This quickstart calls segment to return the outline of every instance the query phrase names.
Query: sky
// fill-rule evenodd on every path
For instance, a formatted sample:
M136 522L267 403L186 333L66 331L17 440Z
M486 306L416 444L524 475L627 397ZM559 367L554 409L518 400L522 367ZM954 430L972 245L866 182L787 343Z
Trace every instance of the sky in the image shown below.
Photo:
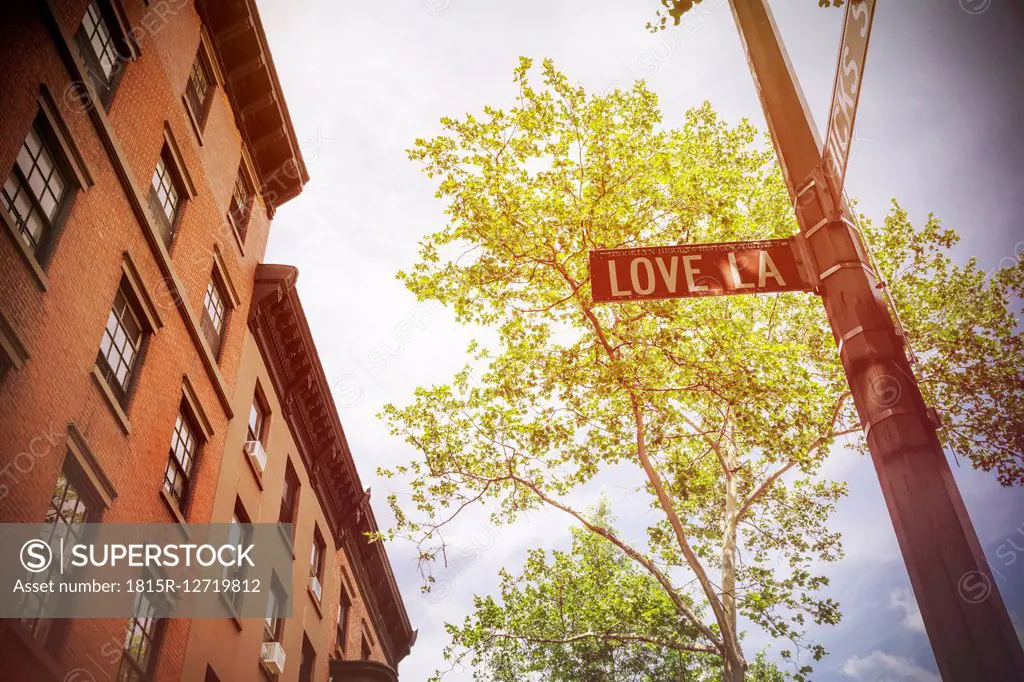
M384 498L402 485L377 477L376 470L417 456L375 416L385 403L408 404L415 387L447 382L464 363L463 350L476 331L457 325L449 311L416 301L394 275L415 262L418 240L444 225L443 204L433 197L434 185L405 154L415 138L440 133L439 119L512 103L512 72L520 55L554 59L557 67L590 91L601 92L643 78L659 97L666 127L680 124L685 111L707 100L729 122L746 117L762 128L765 123L726 0L705 0L677 31L653 35L643 29L659 4L656 0L374 0L259 0L259 9L311 178L303 194L278 211L265 260L299 267L298 287L356 462L382 526L391 522ZM895 0L878 3L846 187L864 213L879 221L895 196L919 224L931 212L963 234L956 258L975 256L986 271L1006 264L1024 248L1024 138L1018 129L1024 105L1024 11L1016 0ZM825 568L844 616L840 625L811 632L831 653L816 669L815 681L938 682L938 675L870 460L838 447L828 463L829 474L849 482L850 492L832 521L843 534L847 558ZM398 670L404 680L421 681L443 664L444 621L459 621L471 610L473 595L495 592L499 567L520 568L528 547L566 547L566 520L543 514L509 527L491 527L482 511L455 528L451 538L456 549L434 592L422 596L413 547L397 542L387 547L419 641ZM951 464L1008 606L1020 625L1024 620L1024 516L1024 492L999 488L993 478L950 460ZM772 0L772 8L819 130L825 124L843 12L818 8L813 0ZM603 491L617 510L630 507L626 486L606 483L580 491L573 503L584 505ZM744 643L749 656L763 647L774 657L778 647L753 630ZM643 528L645 510L637 510L623 522ZM445 679L471 679L464 669Z

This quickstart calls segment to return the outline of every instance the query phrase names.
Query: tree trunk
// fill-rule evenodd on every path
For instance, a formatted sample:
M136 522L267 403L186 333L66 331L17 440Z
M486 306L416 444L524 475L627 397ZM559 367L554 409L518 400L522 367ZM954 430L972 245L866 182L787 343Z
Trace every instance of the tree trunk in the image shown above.
M722 569L722 603L729 636L724 639L725 649L723 682L742 681L746 667L740 646L737 626L736 587L736 567L738 508L738 492L735 472L738 467L738 454L732 440L732 425L728 421L725 429L726 437L723 449L725 510L723 522Z
M725 657L723 669L722 682L743 682L746 668L746 664L742 662L731 660L731 657Z

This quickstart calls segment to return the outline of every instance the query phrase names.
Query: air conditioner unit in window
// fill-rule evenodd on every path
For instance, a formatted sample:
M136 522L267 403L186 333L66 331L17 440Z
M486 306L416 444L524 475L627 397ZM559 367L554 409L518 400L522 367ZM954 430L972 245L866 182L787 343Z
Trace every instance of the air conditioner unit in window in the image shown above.
M278 675L283 673L286 655L283 646L278 642L268 642L262 644L261 653L261 663L268 672L273 675Z
M318 601L322 600L321 599L322 591L322 587L320 581L316 575L311 575L309 581L309 585L312 592Z
M257 471L262 474L265 468L267 459L267 455L262 443L257 440L245 441L244 449L252 464Z

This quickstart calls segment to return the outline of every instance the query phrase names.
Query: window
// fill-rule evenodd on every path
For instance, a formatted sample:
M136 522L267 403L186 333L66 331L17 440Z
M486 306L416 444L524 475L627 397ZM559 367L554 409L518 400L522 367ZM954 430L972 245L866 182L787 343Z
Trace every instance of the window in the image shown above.
M90 522L93 518L95 510L79 492L77 486L72 483L72 477L65 468L60 473L44 519L44 523L54 524L63 529L59 534L69 537L80 538L80 529L75 529L71 524L81 524Z
M243 164L240 164L229 207L228 216L229 221L244 242L253 199L253 194L251 186L246 177Z
M59 475L44 517L44 523L51 525L44 540L51 541L55 537L63 537L68 544L84 541L84 527L79 525L95 521L98 514L98 504L93 500L82 495L78 483L79 476L70 463L70 454ZM53 619L47 617L53 605L56 595L49 593L31 593L26 595L25 606L21 623L34 638L45 645L52 629ZM57 572L61 567L54 564L47 569L51 575Z
M220 682L220 680L210 665L207 666L204 678L204 682Z
M343 581L340 590L340 599L336 622L336 645L339 651L343 653L345 649L345 643L347 636L347 627L351 602L348 596Z
M54 139L44 116L40 114L36 118L20 149L15 163L0 192L0 199L16 225L20 238L40 262L44 262L55 233L66 212L75 188L71 185L73 176L67 167L63 156L56 151L59 147Z
M238 546L247 545L251 540L252 531L249 518L240 500L236 498L235 507L231 522L228 544ZM244 580L246 573L245 565L224 566L223 578L227 580ZM240 609L243 594L241 590L227 592L228 600L237 613Z
M139 362L145 337L145 330L140 321L141 316L128 284L122 278L102 336L96 363L102 375L122 406L126 404L136 367Z
M315 650L308 638L304 634L301 652L300 664L298 674L298 682L311 682L314 673L316 658Z
M184 511L193 472L198 443L195 427L182 406L179 410L172 435L167 466L165 471L164 488L177 505L180 511Z
M325 542L318 528L315 528L311 552L310 567L310 576L316 577L322 580L325 548Z
M152 595L142 592L136 595L134 616L129 622L120 666L117 678L118 682L134 682L148 679L155 659L156 638L159 622L154 616L156 610Z
M204 310L201 321L201 326L214 357L218 357L223 337L227 311L223 289L215 273L212 274L204 295L203 306Z
M273 575L271 580L266 611L264 634L264 642L280 641L283 624L283 614L285 610L286 595L276 575Z
M214 85L209 60L205 52L205 46L201 42L193 63L185 91L185 100L191 115L200 132L205 126Z
M119 53L119 45L128 53L120 27L116 21L109 21L103 9L113 10L108 6L101 6L101 1L105 4L108 0L92 0L87 7L80 27L74 38L86 64L87 70L103 106L108 106L112 98L113 92L122 73L124 59Z
M371 646L365 635L362 637L361 646L361 653L360 655L362 660L370 660L372 652L371 650Z
M265 435L265 426L269 410L266 407L261 395L261 391L259 385L257 384L250 410L247 428L247 441L258 441L262 442Z
M282 496L279 523L284 524L295 524L299 489L299 483L297 475L290 461L288 461L286 467Z
M156 218L166 245L170 245L174 236L180 211L182 193L180 180L176 176L174 169L174 164L166 145L156 164L152 178L149 199L150 208Z
M28 359L29 355L16 331L0 309L0 387L10 369L20 369Z
M326 544L319 529L315 527L311 551L309 572L311 588L314 590L314 595L319 602L321 600L324 566L324 557L326 549ZM316 588L311 587L315 578L316 584Z

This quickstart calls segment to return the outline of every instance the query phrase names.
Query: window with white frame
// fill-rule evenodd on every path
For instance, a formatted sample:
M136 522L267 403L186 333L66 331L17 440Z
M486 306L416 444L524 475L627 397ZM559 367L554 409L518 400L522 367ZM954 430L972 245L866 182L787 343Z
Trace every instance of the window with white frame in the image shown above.
M97 502L89 496L80 484L81 475L69 465L69 454L54 487L43 521L48 530L41 538L50 541L60 536L68 546L83 542L85 531L83 524L96 521L99 511ZM55 622L50 616L56 595L49 593L28 593L22 611L21 624L34 639L46 646ZM62 568L57 561L46 570L49 575L56 574Z
M180 183L175 173L173 161L166 146L157 161L151 181L149 197L150 208L160 227L165 244L170 245L177 227L177 223L183 194Z
M214 356L218 356L223 337L227 312L224 292L216 274L212 274L204 295L203 304L203 313L201 323L203 330Z
M253 198L253 193L244 171L244 164L240 164L232 194L228 215L228 219L243 241L246 234Z
M209 105L213 92L213 83L212 69L204 46L201 41L194 59L185 90L185 100L198 127L201 131L205 126L209 111Z
M183 403L179 410L172 433L167 466L165 470L164 489L176 504L179 510L184 512L194 472L194 467L198 446L197 430Z
M122 682L142 682L149 679L153 671L156 654L158 631L160 620L155 617L156 609L154 595L143 592L136 594L134 614L128 624L117 681Z
M258 383L251 404L247 427L247 441L263 441L265 427L267 416L269 411L261 395L261 391Z
M236 499L235 507L231 522L228 544L236 546L242 546L250 543L252 533L249 518L240 500ZM246 566L242 565L225 566L223 576L224 580L244 580L246 575ZM240 610L242 599L245 593L241 590L227 590L227 598L237 614Z
M140 359L146 331L140 320L140 316L126 281L122 280L117 292L103 332L96 361L97 367L122 406L126 404L134 374Z
M48 245L71 195L73 194L72 177L53 139L43 116L39 114L34 121L20 149L15 162L0 192L0 200L12 218L25 245L42 261L41 253Z
M272 574L267 597L267 603L264 627L263 642L280 642L283 628L283 616L286 606L286 594L276 575Z
M125 36L121 32L118 24L107 19L114 14L114 10L107 0L90 0L78 31L75 36L75 40L84 59L89 76L104 107L108 106L121 75L125 59L119 52L123 50L126 54Z

